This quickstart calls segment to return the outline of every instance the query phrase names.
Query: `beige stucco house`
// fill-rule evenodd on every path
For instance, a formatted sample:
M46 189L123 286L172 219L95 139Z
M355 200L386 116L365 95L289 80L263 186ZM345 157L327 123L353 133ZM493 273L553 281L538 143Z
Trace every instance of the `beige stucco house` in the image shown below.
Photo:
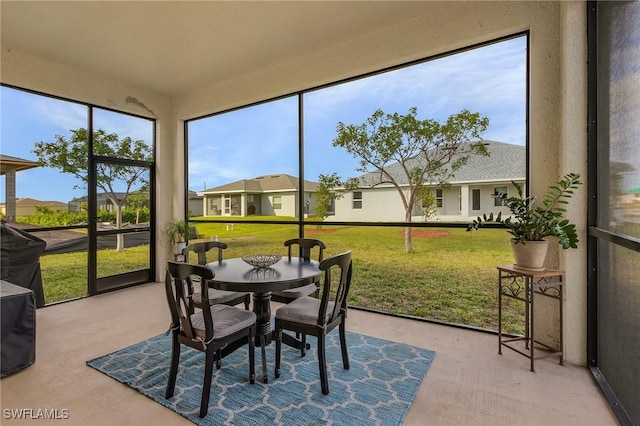
M471 221L478 215L490 212L508 214L509 210L497 202L494 195L498 193L518 194L512 181L524 186L526 173L526 150L524 146L485 140L490 157L471 156L467 164L457 171L454 179L446 186L430 185L437 204L436 214L428 220L446 222ZM266 215L298 217L298 196L299 178L286 174L274 174L236 181L197 192L203 216L239 216ZM359 177L362 187L336 199L330 209L326 221L403 221L405 213L398 191L389 183L379 183L379 174L369 173ZM313 215L318 183L305 180L304 195L304 216ZM401 185L405 185L399 164L393 164L387 169ZM424 220L424 209L416 204L412 218L413 222Z
M3 154L0 154L0 176L5 176L5 202L0 206L0 210L3 216L9 223L14 222L17 216L22 214L17 212L16 187L16 174L21 171L40 166L37 162L16 157Z
M19 198L15 200L15 211L17 217L32 215L36 213L37 207L46 207L50 209L54 212L63 211L69 211L69 206L65 203L57 201L46 201L29 198ZM7 211L7 207L6 203L0 203L0 213L6 215Z
M509 209L501 205L494 195L498 193L507 193L510 197L518 194L512 181L524 186L526 173L526 150L524 146L485 140L490 156L470 156L467 164L458 170L447 186L430 185L430 189L436 200L437 206L435 214L429 221L455 222L462 221L467 222L484 213L496 213L509 214ZM381 183L379 173L372 172L359 177L362 186L357 190L347 193L342 197L335 200L333 214L327 217L326 221L405 221L405 212L399 192L391 183ZM407 188L406 176L402 171L400 165L396 163L386 169L401 187ZM412 213L412 221L425 221L424 210L417 203Z
M275 174L240 180L223 185L207 189L198 193L202 198L202 210L204 216L237 216L268 215L298 217L299 211L298 193L299 187L299 178L286 174ZM304 214L311 212L315 203L315 193L318 187L317 183L305 180L304 185Z

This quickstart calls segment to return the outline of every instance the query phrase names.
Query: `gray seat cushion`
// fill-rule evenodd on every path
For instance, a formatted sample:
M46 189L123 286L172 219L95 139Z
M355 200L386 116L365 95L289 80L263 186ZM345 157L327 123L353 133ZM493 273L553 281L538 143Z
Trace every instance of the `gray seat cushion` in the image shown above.
M276 310L276 319L277 319L311 325L314 325L318 323L318 317L321 301L322 300L312 297L305 296L297 299L288 304L281 307ZM325 322L327 321L334 307L334 302L328 302L327 311Z
M245 296L250 293L235 292L233 291L227 291L215 289L208 289L210 304L222 304L237 298ZM194 302L197 304L201 304L201 292L195 292L192 297Z
M251 311L225 305L218 304L210 307L213 319L214 331L214 338L218 339L222 338L249 326L256 322L256 315ZM205 331L205 325L203 313L200 310L191 316L191 321L195 332L198 337L204 338L206 334Z
M317 288L315 284L308 284L308 285L301 287L279 291L272 292L273 295L275 295L292 299L295 299L306 296L310 296L316 292Z

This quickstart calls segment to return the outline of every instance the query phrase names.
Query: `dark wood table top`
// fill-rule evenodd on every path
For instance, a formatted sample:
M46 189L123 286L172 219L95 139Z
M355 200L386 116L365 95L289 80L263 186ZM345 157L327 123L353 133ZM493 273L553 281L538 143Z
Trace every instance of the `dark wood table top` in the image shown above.
M319 268L319 262L312 260L306 261L297 257L290 258L283 256L276 264L266 268L255 268L245 262L240 258L226 259L221 262L212 262L205 265L214 271L215 276L211 282L213 287L223 290L260 293L289 289L313 283L316 277L322 273Z

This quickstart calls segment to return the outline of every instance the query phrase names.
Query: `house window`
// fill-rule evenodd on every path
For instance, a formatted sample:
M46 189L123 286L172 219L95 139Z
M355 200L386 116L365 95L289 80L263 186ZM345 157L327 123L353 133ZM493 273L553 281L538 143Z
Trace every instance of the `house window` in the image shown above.
M354 191L353 194L352 205L353 209L362 209L362 191Z
M480 210L481 208L481 203L480 201L481 197L481 193L480 189L473 189L472 192L472 210Z
M274 210L283 208L282 207L282 203L281 196L273 196L272 200L273 208Z
M507 194L507 186L497 186L499 187L494 187L494 206L500 206L502 205L502 201L500 197L501 194Z
M210 214L216 215L220 215L221 213L218 206L218 199L210 199L209 201L210 203L209 208Z
M443 190L441 189L436 189L436 205L438 208L442 208L443 206Z

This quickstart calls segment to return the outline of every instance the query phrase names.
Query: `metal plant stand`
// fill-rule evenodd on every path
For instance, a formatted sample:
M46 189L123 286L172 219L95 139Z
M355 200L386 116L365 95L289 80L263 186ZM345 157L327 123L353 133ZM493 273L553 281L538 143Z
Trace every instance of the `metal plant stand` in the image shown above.
M499 307L498 320L498 332L499 344L498 353L502 355L502 347L504 346L530 359L530 371L534 372L534 360L549 357L559 357L561 366L563 362L563 324L562 291L565 272L558 270L528 271L512 266L499 266L498 271L499 275L498 284ZM559 349L554 348L535 339L534 328L534 293L557 300L559 308ZM525 335L518 337L503 338L502 329L502 304L503 296L524 302L525 306ZM536 344L547 350L536 355L534 348ZM516 347L513 342L524 341L525 350Z

